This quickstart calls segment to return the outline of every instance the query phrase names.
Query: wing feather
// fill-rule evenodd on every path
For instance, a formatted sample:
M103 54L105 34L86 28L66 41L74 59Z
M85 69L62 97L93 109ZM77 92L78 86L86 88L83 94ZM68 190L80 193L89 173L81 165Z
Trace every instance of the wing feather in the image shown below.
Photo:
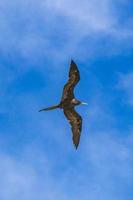
M74 98L74 94L73 92L75 85L79 82L80 78L80 76L78 68L75 62L72 60L70 66L69 75L69 79L67 83L65 85L63 89L62 100L62 101L69 98L69 99L73 99Z
M70 109L64 109L64 113L69 122L70 123L73 136L73 142L76 148L77 148L79 144L80 138L82 127L82 119L80 115L74 110L74 108Z

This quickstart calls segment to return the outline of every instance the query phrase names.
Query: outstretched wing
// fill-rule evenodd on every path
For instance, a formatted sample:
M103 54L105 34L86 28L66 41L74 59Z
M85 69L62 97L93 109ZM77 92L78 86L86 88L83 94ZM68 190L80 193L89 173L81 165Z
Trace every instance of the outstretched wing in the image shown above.
M82 119L80 115L74 110L74 108L70 109L64 109L64 113L69 122L71 126L71 128L73 135L73 142L76 148L77 149L80 139L81 132L82 128Z
M74 98L74 94L73 92L75 85L79 82L80 78L80 76L78 68L75 62L72 60L70 65L69 78L68 82L66 83L63 89L63 92L61 101L64 101L66 99L70 99L70 100Z

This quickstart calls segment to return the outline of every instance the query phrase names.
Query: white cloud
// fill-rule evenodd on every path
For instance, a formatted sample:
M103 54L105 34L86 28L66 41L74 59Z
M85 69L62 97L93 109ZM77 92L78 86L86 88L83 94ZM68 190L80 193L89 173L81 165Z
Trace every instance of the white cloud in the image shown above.
M53 200L56 196L60 199L66 200L63 193L62 193L60 184L56 184L55 180L51 180L51 178L49 175L49 168L48 163L43 160L44 156L41 156L37 155L36 160L33 164L28 162L30 161L28 159L32 162L30 158L27 159L25 158L24 160L16 159L8 155L0 155L1 164L0 167L0 177L1 175L0 184L0 196L1 200L15 200L19 199L21 200L26 199L24 200L34 199L32 200L39 199L39 200L46 199ZM37 169L36 166L35 168L36 163L40 164Z
M110 43L110 39L114 41L115 47L121 49L120 44L124 42L123 40L126 39L126 45L127 43L127 38L132 37L132 33L130 27L122 29L119 25L119 17L115 11L116 1L107 0L97 1L99 0L90 1L86 0L82 1L71 0L71 1L62 0L54 1L49 0L36 2L36 1L27 0L26 2L22 1L11 1L7 0L0 3L1 5L1 11L0 18L1 24L0 28L1 36L0 43L2 55L7 56L12 61L16 56L24 62L25 61L29 66L31 65L47 59L54 64L53 66L57 65L57 62L63 62L69 58L78 56L80 58L87 56L91 57L97 50L100 53L98 41L105 37L108 37L108 43ZM108 49L108 52L112 48L106 47L106 44L102 43L102 48ZM87 44L83 42L87 39ZM107 51L104 51L105 55Z
M47 6L49 10L50 10L59 15L60 16L68 17L68 19L71 25L73 24L74 26L78 28L81 33L85 31L105 31L109 29L115 22L115 18L113 17L111 1L106 0L98 1L99 0L89 1L85 0L81 2L82 1L71 0L73 1L59 0L55 1L57 2L50 1L52 0L47 0L46 2L45 0L44 6Z
M128 186L133 183L131 181L133 177L132 172L133 159L132 158L132 137L118 139L115 135L103 132L101 133L95 132L95 135L91 134L88 135L84 147L80 147L78 151L65 149L62 148L62 152L59 150L48 152L41 148L37 143L25 145L25 149L16 157L10 154L0 153L0 160L1 161L0 168L0 196L1 200L17 200L18 198L24 200L35 199L44 200L42 199L54 200L56 198L65 200L68 199L81 200L79 199L87 200L89 197L93 200L100 199L104 200L108 198L110 200L115 199L119 196L119 200L124 200ZM54 148L54 146L50 149Z

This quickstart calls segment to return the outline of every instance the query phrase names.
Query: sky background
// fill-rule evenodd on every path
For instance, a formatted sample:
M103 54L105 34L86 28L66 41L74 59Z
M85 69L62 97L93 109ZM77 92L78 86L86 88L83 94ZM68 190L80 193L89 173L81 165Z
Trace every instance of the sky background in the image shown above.
M85 200L132 200L133 196L133 96L133 3L131 0L58 0L54 1L50 0L11 0L0 0L0 119L0 200ZM55 110L50 112L38 113L39 109L58 103L60 100L63 85L67 82L69 67L71 58L76 62L79 68L81 76L81 80L77 86L75 92L77 98L88 103L88 106L82 106L77 108L77 110L83 118L83 127L80 144L77 152L73 147L70 127L61 110Z

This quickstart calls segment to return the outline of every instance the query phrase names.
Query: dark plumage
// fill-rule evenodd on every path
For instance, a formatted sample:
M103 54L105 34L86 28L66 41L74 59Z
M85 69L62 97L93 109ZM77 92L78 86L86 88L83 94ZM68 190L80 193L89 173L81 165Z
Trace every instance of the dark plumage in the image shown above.
M63 89L63 93L62 95L61 102L57 105L43 109L39 110L41 111L45 111L54 109L59 108L64 110L64 113L69 122L71 126L71 128L73 135L73 142L76 148L76 150L79 144L80 136L82 128L82 119L80 115L75 111L74 107L81 104L85 104L78 100L74 97L74 88L79 81L80 80L80 76L79 71L77 66L73 60L71 60L69 75L69 79L67 83L65 85Z

